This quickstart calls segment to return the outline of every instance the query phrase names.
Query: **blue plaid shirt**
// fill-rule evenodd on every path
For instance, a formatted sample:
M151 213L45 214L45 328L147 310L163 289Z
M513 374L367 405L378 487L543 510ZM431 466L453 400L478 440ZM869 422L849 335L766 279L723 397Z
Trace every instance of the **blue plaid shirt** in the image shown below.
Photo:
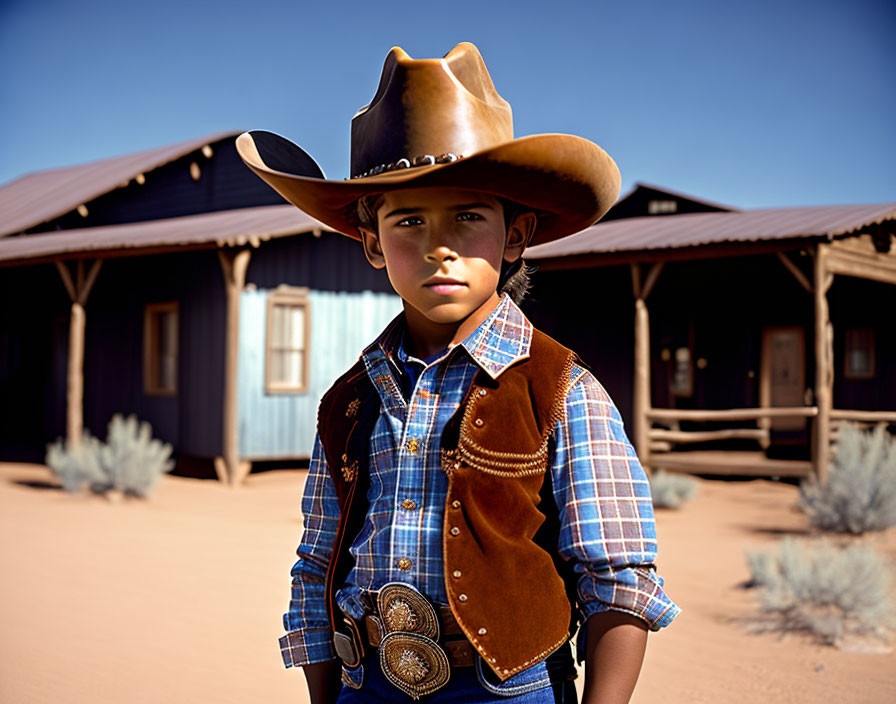
M440 437L445 424L460 406L464 393L480 368L495 378L513 363L528 356L533 326L506 295L488 318L469 337L429 364L408 357L402 348L403 315L395 319L361 357L383 403L371 438L369 505L366 521L350 549L356 563L336 597L342 607L360 618L362 612L357 597L361 590L376 590L388 582L402 581L413 585L437 603L447 605L442 556L443 514L448 481L440 466ZM657 550L653 510L647 478L625 433L620 415L602 386L586 369L575 366L563 416L554 429L554 446L551 462L554 495L562 520L558 551L578 572L577 595L582 618L610 609L635 614L656 630L668 624L680 610L665 594L654 567ZM316 439L302 503L305 529L292 572L292 598L283 622L287 633L279 641L287 668L335 658L325 605L324 581L338 523L338 502L320 442ZM416 364L419 375L412 386L404 369ZM401 386L409 388L407 401Z

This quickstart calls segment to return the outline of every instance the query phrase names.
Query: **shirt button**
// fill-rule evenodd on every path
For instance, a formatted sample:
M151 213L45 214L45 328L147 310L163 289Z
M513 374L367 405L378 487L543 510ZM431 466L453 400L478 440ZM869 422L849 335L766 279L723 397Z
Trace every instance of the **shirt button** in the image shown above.
M452 574L454 578L458 579L462 577L462 572L459 570L454 570Z
M465 602L469 599L465 593L462 593L458 595L458 600L461 602Z
M450 534L453 536L457 536L461 533L459 527L455 526L450 529Z
M483 627L478 630L478 635L483 636L487 634L487 629Z
M417 505L414 501L410 499L405 499L402 504L403 508L409 511L416 509Z
M406 442L406 447L407 451L411 454L416 454L419 448L419 440L415 438L411 438Z
M400 569L405 571L410 570L412 564L410 559L406 558L401 558L398 562L398 566Z
M461 505L459 501L457 500L453 500L451 506L455 509L459 509Z

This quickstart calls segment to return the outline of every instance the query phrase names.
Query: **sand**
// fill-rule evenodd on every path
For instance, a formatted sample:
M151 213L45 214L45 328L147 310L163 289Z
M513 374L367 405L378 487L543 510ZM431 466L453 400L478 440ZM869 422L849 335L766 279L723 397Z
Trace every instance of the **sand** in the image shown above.
M62 493L46 469L36 465L0 464L0 530L3 564L0 586L0 701L109 704L163 702L270 703L307 701L302 673L282 668L277 643L289 594L289 574L300 529L299 500L304 474L296 470L252 474L242 489L229 489L211 481L166 476L151 501L111 500ZM672 626L650 637L647 655L633 703L896 702L896 653L848 652L816 644L806 637L749 632L758 612L755 592L742 587L748 576L743 550L774 546L784 535L807 533L807 519L794 509L796 487L764 480L729 482L701 480L698 496L683 511L659 511L660 569L670 594L685 610ZM896 562L896 533L873 537L875 546Z

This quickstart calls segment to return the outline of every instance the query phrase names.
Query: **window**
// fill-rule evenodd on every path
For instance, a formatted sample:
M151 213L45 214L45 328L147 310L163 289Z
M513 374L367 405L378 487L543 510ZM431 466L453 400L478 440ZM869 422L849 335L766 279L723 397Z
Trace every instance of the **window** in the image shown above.
M307 294L307 289L281 287L269 294L267 307L265 385L267 393L291 393L305 391L307 387L308 369L308 342L310 330L310 321Z
M147 304L144 311L144 393L152 395L172 395L177 393L178 346L179 318L177 301Z
M663 214L672 214L677 212L677 201L673 200L650 200L648 203L648 214L652 215Z
M863 329L847 329L845 335L845 366L844 373L846 378L855 379L869 379L875 376L875 355L874 330L870 328Z

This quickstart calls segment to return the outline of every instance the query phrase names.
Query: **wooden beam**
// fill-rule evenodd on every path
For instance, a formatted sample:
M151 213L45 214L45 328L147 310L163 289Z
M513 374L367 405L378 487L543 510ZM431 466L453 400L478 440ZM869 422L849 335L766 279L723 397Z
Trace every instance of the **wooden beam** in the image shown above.
M809 294L813 293L812 285L802 271L782 252L779 251L775 254L782 263L794 277L797 281Z
M832 273L873 280L889 284L896 284L896 259L893 255L855 251L844 249L829 249L827 257L827 271Z
M658 441L669 441L677 443L691 443L730 439L748 439L761 441L768 437L768 430L747 428L729 428L720 430L704 431L681 431L658 429L650 429L651 440Z
M657 468L685 473L724 475L783 476L801 477L811 475L812 465L809 461L768 459L762 452L714 451L686 451L660 454L654 455L654 461Z
M825 482L827 478L830 449L830 416L832 408L833 376L833 330L830 318L827 297L827 291L832 281L832 276L827 267L829 252L828 245L818 244L814 262L815 324L815 353L816 373L815 396L818 413L814 424L813 443L813 463L817 479L821 482Z
M780 417L813 417L817 415L817 408L812 406L796 407L743 408L735 409L703 410L652 408L648 411L648 415L651 420L680 420L703 421L750 420L761 418Z
M84 305L85 305L97 277L102 264L103 259L96 259L92 264L82 288L79 291L79 301Z
M240 296L245 284L245 277L251 254L250 250L244 249L236 251L229 249L217 249L224 279L226 295L225 361L224 388L224 404L222 418L223 428L222 437L223 443L222 452L229 483L235 486L241 479L238 439L238 401L237 386L239 339L239 318Z
M633 397L634 413L634 440L637 453L642 465L649 474L650 468L650 441L648 412L651 404L650 381L650 362L649 317L646 302L643 296L643 289L639 264L631 264L633 289L635 296L634 349L635 365Z
M665 262L656 262L651 268L645 280L642 291L642 297L646 300L649 296L658 278L658 277L664 266Z
M69 295L71 301L77 301L77 293L69 271L65 263L61 261L56 261L55 264L64 285Z
M890 423L896 423L896 411L872 411L833 409L829 412L831 420L845 420L857 422L866 422L875 423L879 422Z

